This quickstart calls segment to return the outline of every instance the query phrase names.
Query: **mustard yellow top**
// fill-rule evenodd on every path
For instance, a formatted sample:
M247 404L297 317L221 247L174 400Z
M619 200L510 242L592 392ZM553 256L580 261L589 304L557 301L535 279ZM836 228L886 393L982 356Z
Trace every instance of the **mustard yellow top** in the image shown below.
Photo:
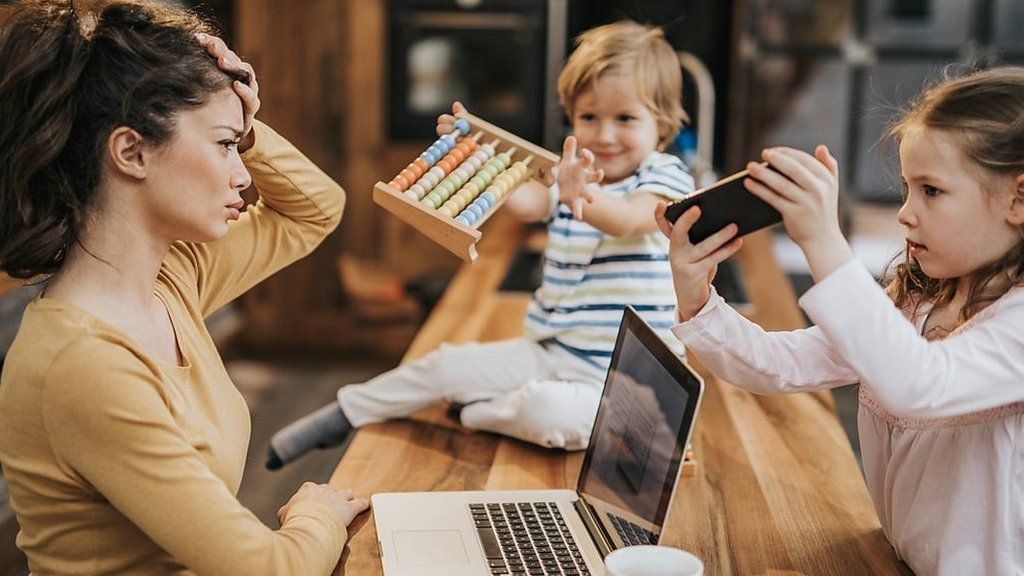
M175 243L162 264L155 290L168 309L186 365L171 365L150 356L122 331L67 302L39 297L28 306L17 336L7 356L0 382L0 460L21 531L16 539L36 576L131 574L162 575L329 575L336 565L347 537L345 525L327 507L309 502L294 506L278 531L269 530L237 500L250 434L249 409L227 373L202 319L265 278L310 252L339 222L344 206L344 191L281 136L257 122L254 147L242 155L260 195L222 239L206 244Z

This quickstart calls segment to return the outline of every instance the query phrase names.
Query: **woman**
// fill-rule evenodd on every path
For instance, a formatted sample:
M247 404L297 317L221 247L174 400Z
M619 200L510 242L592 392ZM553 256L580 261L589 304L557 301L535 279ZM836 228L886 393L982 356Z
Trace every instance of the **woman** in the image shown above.
M0 183L0 269L17 278L48 278L44 292L28 306L0 380L0 457L21 531L17 540L35 574L329 574L339 559L350 520L369 505L349 492L306 483L280 511L281 530L270 531L236 500L251 429L247 407L228 377L202 319L267 276L311 251L340 221L345 192L275 132L252 119L260 105L254 72L188 12L133 0L101 0L88 13L75 11L74 3L34 0L10 7L0 30ZM245 211L239 193L253 183L260 200Z

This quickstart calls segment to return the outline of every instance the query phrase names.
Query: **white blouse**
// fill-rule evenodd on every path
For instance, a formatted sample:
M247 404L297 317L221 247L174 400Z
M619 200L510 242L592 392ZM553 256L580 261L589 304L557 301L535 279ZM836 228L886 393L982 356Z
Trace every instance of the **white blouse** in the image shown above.
M915 317L898 309L862 265L853 260L808 290L798 302L816 326L800 330L768 333L729 307L716 292L697 315L671 330L712 372L739 387L760 394L804 392L860 382L859 434L867 486L885 532L896 552L918 574L1024 575L1024 288L1016 287L942 340L929 341L920 335L930 307L923 304Z

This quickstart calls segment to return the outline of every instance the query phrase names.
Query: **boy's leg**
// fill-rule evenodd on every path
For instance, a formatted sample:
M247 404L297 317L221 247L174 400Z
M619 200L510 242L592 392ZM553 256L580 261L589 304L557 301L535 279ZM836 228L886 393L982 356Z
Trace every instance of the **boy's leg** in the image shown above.
M450 345L446 344L423 358L400 366L365 383L346 386L339 390L338 400L290 424L274 435L268 448L267 468L276 469L316 447L323 448L341 444L354 427L391 418L407 416L446 398L465 403L498 396L516 388L529 379L545 377L547 365L543 360L544 349L533 341L520 338L481 344Z
M545 352L542 346L524 337L496 342L455 345L444 344L437 350L419 360L402 365L363 384L349 385L338 390L338 401L346 416L355 427L388 419L407 416L443 400L452 400L462 403L469 403L502 395L519 387L525 382L532 379L549 377L549 370L544 358Z
M466 427L498 433L546 447L578 450L586 448L601 396L601 387L599 383L552 380L534 380L519 389L496 398L468 405L462 410L461 421Z
M504 395L465 407L461 415L462 424L471 428L499 433L546 447L578 450L586 448L601 397L606 370L583 360L555 344L544 347L543 361L548 365L545 371L552 376L532 380L522 387Z

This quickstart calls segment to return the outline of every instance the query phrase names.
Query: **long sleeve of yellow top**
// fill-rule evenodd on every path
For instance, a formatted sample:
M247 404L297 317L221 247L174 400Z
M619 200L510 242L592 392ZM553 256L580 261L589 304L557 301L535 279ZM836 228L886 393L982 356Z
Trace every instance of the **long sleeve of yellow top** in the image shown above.
M250 435L249 409L230 379L203 322L205 317L266 277L312 251L340 222L345 192L281 136L257 122L255 146L242 156L260 196L219 241L204 244L174 243L163 263L155 287L172 320L185 366L170 365L148 355L122 331L67 302L41 297L30 304L7 358L0 383L0 457L21 531L17 539L36 576L90 574L303 575L329 575L336 564L347 536L345 526L329 508L310 502L294 506L278 531L267 528L236 499Z

